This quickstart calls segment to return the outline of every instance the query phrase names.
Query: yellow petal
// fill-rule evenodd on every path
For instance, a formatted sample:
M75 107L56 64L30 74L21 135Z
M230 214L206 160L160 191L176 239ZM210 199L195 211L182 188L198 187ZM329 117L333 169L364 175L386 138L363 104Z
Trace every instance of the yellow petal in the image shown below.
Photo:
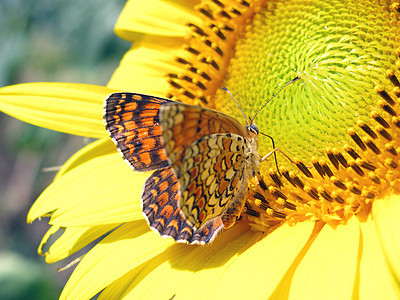
M141 33L153 35L159 35L173 37L179 36L184 37L188 32L188 27L184 25L188 22L196 24L201 24L202 22L194 9L194 5L188 1L182 1L148 0L144 1L140 0L130 0L125 6L115 26L115 33L123 39L131 41L135 41L138 37L137 33Z
M83 163L84 163L98 156L114 153L116 149L114 144L109 137L105 137L107 138L100 139L86 146L78 151L66 161L62 167L57 174L55 178L56 179L62 176L66 173Z
M33 205L28 215L28 222L32 222L35 219L51 211L55 211L49 223L54 225L65 226L85 226L127 222L133 220L142 219L140 204L140 199L144 182L150 174L133 172L120 157L119 153L115 153L94 158L78 166L53 182L41 195Z
M109 232L119 226L121 224L111 224L109 225L105 225L86 227L67 227L64 232L51 246L45 254L47 263L53 263L63 259L78 251L96 239ZM43 239L39 250L43 244ZM55 231L52 229L51 234ZM47 239L44 241L47 242Z
M119 66L108 83L108 87L116 89L159 96L165 96L169 86L165 76L169 73L178 72L179 68L174 63L175 58L181 51L182 40L177 38L151 37L146 36L139 41L135 42L131 49L126 53Z
M26 83L0 88L0 110L8 114L25 122L50 129L71 134L92 137L106 137L106 132L102 120L103 101L106 96L115 90L100 86L68 83Z
M60 299L89 299L114 281L133 269L161 253L174 242L172 240L159 238L155 233L150 231L145 221L136 221L122 225L94 247L82 260L74 271L61 294Z
M252 232L246 224L240 224L232 229L224 232L218 236L211 245L205 246L193 246L182 244L174 244L166 251L157 257L155 257L147 262L144 270L135 276L135 271L133 271L124 278L115 283L110 290L105 292L104 298L116 291L115 285L119 286L123 284L126 288L123 296L129 299L169 299L175 294L179 295L178 299L196 299L196 295L202 295L202 299L218 299L207 297L205 287L210 288L210 283L214 283L225 269L229 266L230 262L235 260L238 251L243 251L256 241L261 236L260 232ZM157 288L154 290L154 283L157 283ZM184 291L182 292L178 291L181 287ZM201 283L198 286L195 282Z
M268 236L260 240L262 233L252 231L244 224L237 224L231 229L221 233L212 244L206 247L189 247L183 256L172 257L164 262L160 259L153 261L131 284L127 289L126 296L130 299L170 299L174 294L176 299L267 299L269 294L273 291L281 278L304 245L311 234L313 225L307 222L295 227L284 225ZM182 245L175 245L177 252ZM158 288L152 288L156 282Z
M391 272L392 283L396 288L397 294L400 295L400 221L399 215L400 211L400 195L390 195L383 199L377 200L373 204L373 216L378 234L385 257L386 262Z
M354 294L355 298L364 299L400 299L400 285L394 281L388 264L385 258L374 221L369 220L365 223L361 223L362 235L362 247L360 252L361 256L361 261L355 284ZM375 201L379 202L382 200L377 200ZM395 238L397 241L399 236Z
M354 216L346 225L340 225L336 228L325 225L312 245L298 265L293 265L289 271L294 272L294 276L290 276L288 283L287 289L282 289L279 293L275 294L275 299L282 299L289 295L289 299L350 299L352 295L354 282L356 275L360 246L360 224Z
M42 251L44 250L43 249L44 245L48 242L49 238L59 230L60 230L60 227L58 226L51 226L47 231L43 237L39 245L38 250L39 255L43 255L46 253Z

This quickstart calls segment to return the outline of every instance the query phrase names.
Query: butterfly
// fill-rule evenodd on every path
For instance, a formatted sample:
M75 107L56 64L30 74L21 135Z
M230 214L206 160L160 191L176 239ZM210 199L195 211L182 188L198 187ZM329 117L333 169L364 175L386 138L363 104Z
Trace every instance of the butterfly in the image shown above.
M154 171L145 182L141 199L142 211L150 227L164 237L170 237L177 241L192 244L206 244L211 242L222 229L231 228L240 216L245 204L248 181L259 172L260 156L258 152L258 137L259 131L253 120L245 126L234 118L220 112L198 106L189 105L158 97L134 93L114 93L107 96L104 103L104 122L108 133L126 162L134 171Z

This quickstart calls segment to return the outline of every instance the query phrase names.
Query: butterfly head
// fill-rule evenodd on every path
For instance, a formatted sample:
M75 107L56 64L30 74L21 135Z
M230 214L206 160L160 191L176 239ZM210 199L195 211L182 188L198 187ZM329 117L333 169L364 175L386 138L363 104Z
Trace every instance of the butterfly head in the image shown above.
M259 134L259 130L257 126L253 123L252 123L246 126L246 128L247 130L255 135L258 135Z

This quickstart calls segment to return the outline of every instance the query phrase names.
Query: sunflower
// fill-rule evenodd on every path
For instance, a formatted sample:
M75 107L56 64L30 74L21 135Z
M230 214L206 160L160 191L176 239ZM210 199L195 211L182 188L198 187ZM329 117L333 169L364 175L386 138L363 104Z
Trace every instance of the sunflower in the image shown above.
M0 110L33 124L68 133L98 138L95 142L80 150L65 163L53 182L36 201L28 214L28 222L47 215L51 226L38 249L49 264L64 259L95 240L96 244L83 257L64 288L60 299L88 299L98 294L98 299L244 299L325 299L376 298L395 299L400 297L400 242L399 159L400 111L399 107L400 3L386 1L255 1L245 0L131 1L127 3L115 27L116 34L133 43L106 87L55 83L34 83L5 87L0 90ZM260 112L256 120L259 130L273 136L276 145L292 159L293 163L278 153L279 173L272 160L262 163L260 175L249 184L245 208L239 221L206 246L179 244L150 230L141 214L140 200L143 185L149 174L135 173L124 163L102 125L102 105L105 95L115 91L129 91L165 97L222 111L241 120L241 111L220 87L227 86L248 115L253 115L284 83L300 75L301 80L287 87ZM63 233L44 254L41 249L51 235L59 231ZM260 138L259 150L262 155L271 149L270 140Z

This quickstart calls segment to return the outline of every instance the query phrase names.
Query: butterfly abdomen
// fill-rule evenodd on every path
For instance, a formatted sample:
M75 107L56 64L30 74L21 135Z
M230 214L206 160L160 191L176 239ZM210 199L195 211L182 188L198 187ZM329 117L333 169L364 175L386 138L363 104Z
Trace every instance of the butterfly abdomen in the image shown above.
M246 154L246 159L248 166L246 169L247 173L247 177L250 178L254 177L259 171L261 158L258 151L258 143L257 138L255 135L250 141L249 149L247 153Z

